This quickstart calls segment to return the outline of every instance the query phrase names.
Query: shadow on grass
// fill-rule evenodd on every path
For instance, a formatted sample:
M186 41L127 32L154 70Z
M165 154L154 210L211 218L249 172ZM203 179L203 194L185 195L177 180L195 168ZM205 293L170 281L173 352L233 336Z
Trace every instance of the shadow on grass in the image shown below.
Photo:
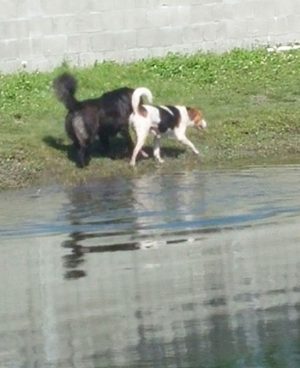
M97 157L104 157L109 158L113 160L122 160L130 158L130 154L124 141L121 137L115 137L111 139L110 145L110 149L109 153L105 152L99 141L97 140L90 146L89 150L90 158ZM77 159L77 155L76 150L72 143L68 144L64 143L63 139L50 136L45 136L42 141L48 145L48 146L58 151L65 153L69 160L75 163ZM185 149L174 147L167 146L167 147L162 146L161 149L162 156L167 157L173 158L177 158L181 154L185 152ZM148 145L143 148L148 154L150 158L153 157L153 146Z
M73 145L71 144L64 144L62 139L60 138L56 138L51 136L47 136L43 138L43 142L47 144L49 147L53 148L58 151L63 152L65 153L70 161L76 162L76 151Z

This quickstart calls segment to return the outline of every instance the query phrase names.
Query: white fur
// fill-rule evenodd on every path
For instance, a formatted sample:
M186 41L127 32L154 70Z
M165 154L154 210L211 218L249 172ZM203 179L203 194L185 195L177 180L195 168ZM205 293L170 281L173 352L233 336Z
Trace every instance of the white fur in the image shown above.
M153 97L151 92L148 88L142 87L138 87L140 88L135 89L132 96L132 105L133 111L136 115L138 113L138 109L142 97L146 97L147 98L149 103L152 103L153 99Z
M135 96L133 95L137 100L132 101L134 111L131 115L129 119L130 124L133 126L137 136L137 142L132 155L130 165L135 166L138 153L142 150L143 146L150 131L154 134L154 146L153 153L155 158L162 164L163 161L160 155L160 135L157 131L160 123L160 118L159 109L151 105L143 105L147 112L146 116L141 114L138 109L139 103L135 102L140 100L143 88L135 90L138 91ZM174 106L179 110L180 116L180 124L171 131L177 140L191 148L195 154L199 155L199 152L185 134L187 127L194 125L194 122L190 120L186 106ZM201 127L206 128L207 124L204 118L201 123ZM172 111L165 106L160 106L164 109L172 114ZM143 93L144 97L147 94ZM150 96L149 92L147 97Z

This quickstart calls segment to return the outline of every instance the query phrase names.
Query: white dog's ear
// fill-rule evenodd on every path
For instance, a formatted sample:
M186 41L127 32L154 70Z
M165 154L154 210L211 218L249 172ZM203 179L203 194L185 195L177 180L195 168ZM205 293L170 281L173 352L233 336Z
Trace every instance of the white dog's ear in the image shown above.
M202 119L202 114L199 110L195 109L197 108L187 107L187 112L190 120L194 122L195 123L200 120Z
M195 108L187 107L187 111L190 121L192 121L197 128L206 128L207 124L205 120L203 119L203 115L202 111Z
M198 113L197 109L190 107L185 108L187 109L187 112L190 120L193 121L197 118L197 115L199 115L199 111Z

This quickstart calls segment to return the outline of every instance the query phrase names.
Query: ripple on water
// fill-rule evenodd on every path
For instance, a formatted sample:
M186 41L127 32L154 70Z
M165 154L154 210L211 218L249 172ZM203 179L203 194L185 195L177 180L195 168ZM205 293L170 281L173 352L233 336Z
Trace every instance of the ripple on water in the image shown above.
M251 168L240 170L205 171L128 179L110 179L73 188L43 188L39 191L27 190L0 193L0 271L0 367L46 367L65 368L108 367L218 367L243 368L300 367L300 333L298 328L300 320L300 249L299 245L300 195L300 166L285 166L281 167Z

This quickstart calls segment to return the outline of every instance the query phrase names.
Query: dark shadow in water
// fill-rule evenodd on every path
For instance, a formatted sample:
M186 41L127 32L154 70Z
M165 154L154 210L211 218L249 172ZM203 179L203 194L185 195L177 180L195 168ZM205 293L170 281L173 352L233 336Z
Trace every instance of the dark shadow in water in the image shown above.
M139 243L135 242L130 242L119 244L106 245L92 246L88 246L82 245L78 243L86 238L83 233L78 233L69 234L71 239L63 242L62 247L67 249L71 249L72 253L67 255L63 256L63 265L67 270L64 276L65 279L75 279L82 278L88 274L83 270L79 269L85 261L85 255L88 253L118 252L123 251L133 251L139 249Z
M87 275L86 271L78 268L83 266L85 262L85 258L86 254L94 253L117 252L129 251L144 250L155 246L155 240L150 245L148 241L153 239L153 236L147 236L139 237L136 241L99 245L95 245L89 246L81 243L89 239L95 239L111 235L110 233L105 234L101 233L90 234L86 234L82 232L75 232L70 234L70 239L63 242L61 246L66 249L71 249L71 254L63 255L63 265L67 270L64 276L65 279L75 279L83 277ZM221 229L214 228L212 229L203 229L195 232L194 230L190 231L184 231L178 232L178 238L174 239L168 239L161 235L159 242L165 245L176 245L180 244L183 245L191 242L191 235L193 235L192 242L200 241L204 238L206 234L215 233Z

